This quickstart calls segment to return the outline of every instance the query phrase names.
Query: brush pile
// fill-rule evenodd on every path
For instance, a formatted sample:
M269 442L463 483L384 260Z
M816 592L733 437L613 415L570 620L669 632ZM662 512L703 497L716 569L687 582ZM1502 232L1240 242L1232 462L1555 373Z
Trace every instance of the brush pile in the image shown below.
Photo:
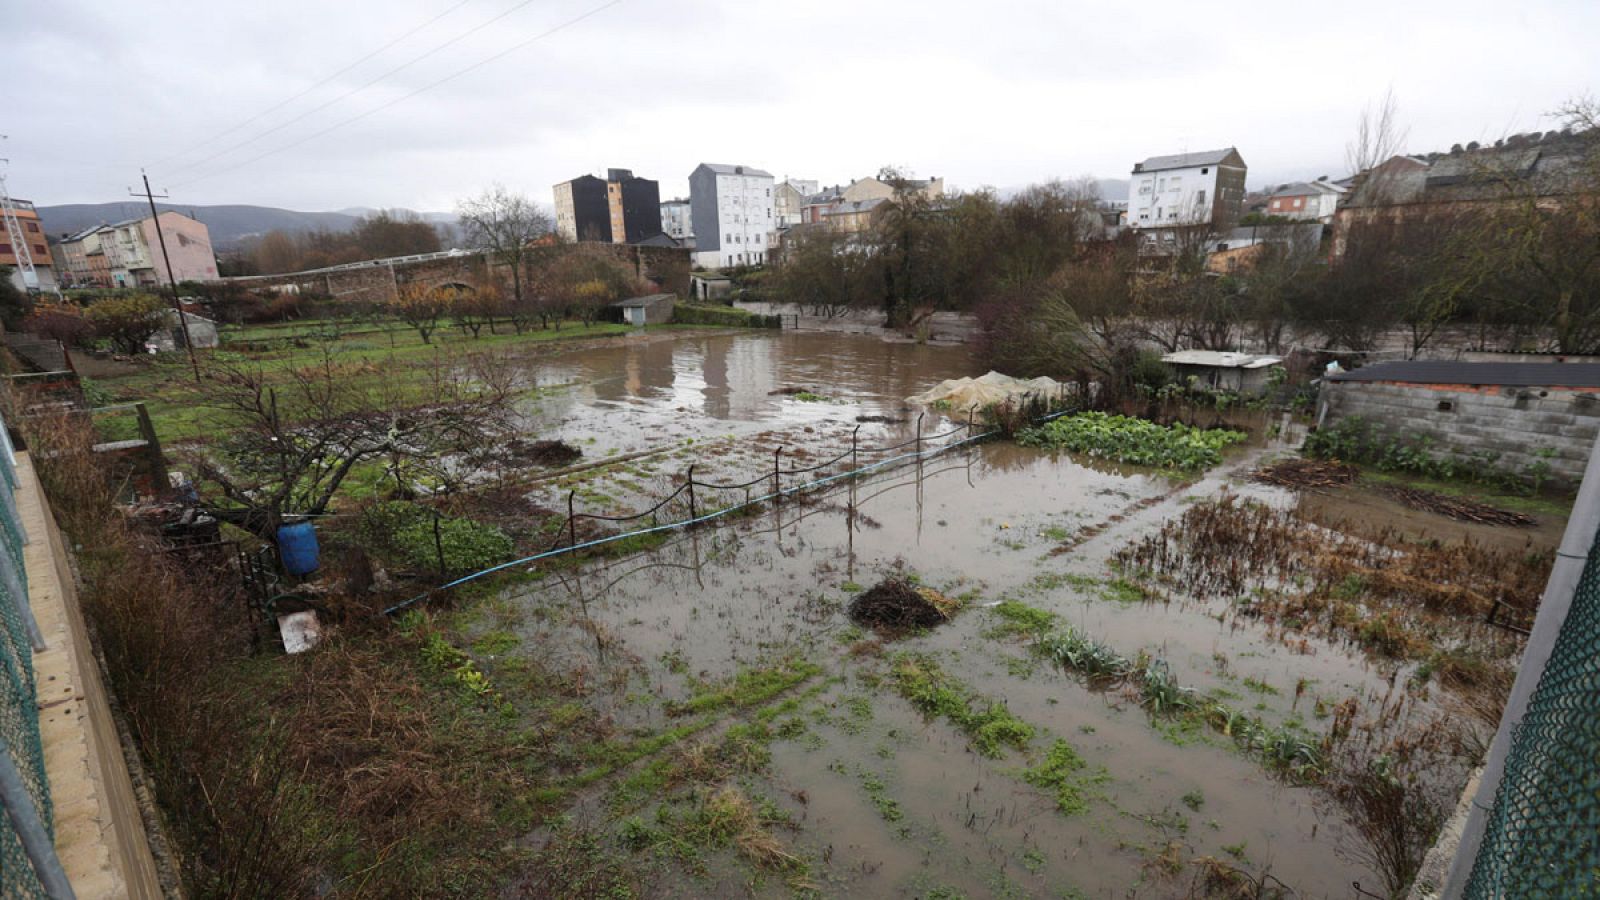
M1349 484L1355 481L1359 470L1354 466L1336 462L1313 459L1292 458L1275 462L1254 471L1251 476L1256 481L1277 486L1300 490L1336 487Z
M901 576L890 576L856 597L850 605L848 612L851 619L859 624L887 634L894 634L920 628L932 627L948 622L958 607L957 602L929 588L916 586L908 579Z
M1458 520L1508 527L1532 527L1537 521L1528 515L1498 508L1471 500L1403 486L1388 486L1384 492L1407 507L1434 513Z

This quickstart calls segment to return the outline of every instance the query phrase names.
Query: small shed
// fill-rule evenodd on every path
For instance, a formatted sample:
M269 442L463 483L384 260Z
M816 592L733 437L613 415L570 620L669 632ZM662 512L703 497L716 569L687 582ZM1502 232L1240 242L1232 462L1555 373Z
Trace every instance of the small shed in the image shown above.
M158 352L170 352L181 349L185 346L184 326L180 324L178 311L164 307L160 312L161 326L146 339L146 347ZM184 311L183 316L187 323L188 335L197 349L216 348L219 344L219 333L214 321L191 312Z
M614 302L612 308L618 310L622 323L637 326L668 323L671 319L676 295L668 293L661 293L630 298Z
M731 277L715 273L694 272L690 276L690 297L698 301L719 300L731 297L736 289Z
M1175 370L1181 383L1191 383L1196 387L1210 390L1233 391L1242 394L1262 394L1269 388L1269 371L1282 363L1282 357L1262 356L1240 352L1196 350L1184 350L1164 355L1161 360Z

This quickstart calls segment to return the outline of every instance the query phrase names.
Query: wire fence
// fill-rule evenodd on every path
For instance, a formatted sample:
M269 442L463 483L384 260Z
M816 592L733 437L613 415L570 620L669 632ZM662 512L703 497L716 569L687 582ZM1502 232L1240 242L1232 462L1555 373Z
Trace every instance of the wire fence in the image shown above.
M51 870L60 871L53 850L53 812L42 750L33 653L44 645L29 605L27 573L24 564L24 547L28 539L19 517L15 495L17 484L14 449L0 421L0 803L6 814L0 821L0 896L24 898L58 896L60 892L46 889Z
M1600 651L1600 543L1591 548L1569 610L1521 722L1514 729L1504 770L1464 894L1468 900L1507 897L1600 897Z
M714 521L847 479L856 478L912 461L920 461L1000 434L999 428L978 432L974 418L977 407L967 410L967 421L941 433L922 434L924 414L918 416L914 437L889 446L861 446L858 426L852 431L850 446L821 462L808 466L784 465L784 446L774 448L772 467L747 481L734 483L708 482L695 477L693 464L662 499L643 511L621 515L607 515L577 511L576 490L568 491L566 515L549 550L504 563L456 579L385 609L387 615L399 613L452 588L510 569L622 541L687 528ZM641 527L584 539L579 525L586 522L618 525L649 522ZM1070 408L1041 415L1036 421L1046 421L1072 412ZM740 495L726 505L717 501L731 491ZM829 469L848 465L841 470L819 475Z

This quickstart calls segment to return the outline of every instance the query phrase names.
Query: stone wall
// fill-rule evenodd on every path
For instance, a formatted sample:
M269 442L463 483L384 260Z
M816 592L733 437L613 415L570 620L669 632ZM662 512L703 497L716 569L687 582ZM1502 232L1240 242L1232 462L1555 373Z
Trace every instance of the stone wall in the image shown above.
M1398 437L1427 438L1435 452L1469 454L1486 452L1499 454L1498 466L1515 472L1542 459L1538 452L1548 447L1555 454L1544 460L1551 466L1552 482L1574 488L1581 479L1591 449L1600 430L1600 394L1564 389L1554 389L1452 385L1407 385L1378 382L1333 382L1324 384L1324 426L1359 415Z

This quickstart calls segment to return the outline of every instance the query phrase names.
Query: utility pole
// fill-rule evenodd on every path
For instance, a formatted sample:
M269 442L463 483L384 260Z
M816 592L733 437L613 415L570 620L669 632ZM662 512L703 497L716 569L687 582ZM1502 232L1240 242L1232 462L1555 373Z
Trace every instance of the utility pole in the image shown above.
M157 209L154 200L157 195L153 195L147 174L141 170L144 187L143 195L147 200L151 211L153 224L156 231L172 294L172 304L181 326L185 344L197 383L202 381L186 315L182 308L178 288L170 261ZM136 197L141 195L130 188L129 195ZM158 195L168 200L169 194Z

